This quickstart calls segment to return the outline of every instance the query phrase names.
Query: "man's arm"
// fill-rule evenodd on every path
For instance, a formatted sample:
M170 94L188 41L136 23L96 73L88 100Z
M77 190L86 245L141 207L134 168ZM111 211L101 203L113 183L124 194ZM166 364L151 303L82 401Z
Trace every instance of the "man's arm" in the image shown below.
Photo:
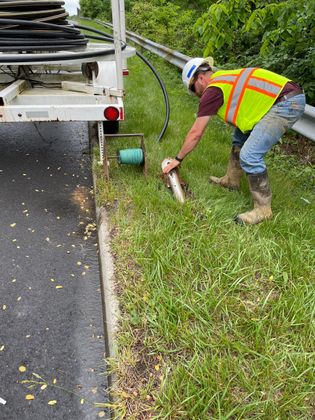
M181 149L177 155L178 159L184 159L198 144L201 139L209 121L211 116L198 117L189 131L181 148ZM167 173L171 170L177 167L180 163L178 160L174 159L163 169L163 173Z

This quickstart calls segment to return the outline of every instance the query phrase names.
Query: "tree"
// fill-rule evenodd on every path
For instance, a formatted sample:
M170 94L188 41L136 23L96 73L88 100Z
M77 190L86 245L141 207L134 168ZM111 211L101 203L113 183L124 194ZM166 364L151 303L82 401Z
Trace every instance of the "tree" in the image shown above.
M305 89L309 103L315 103L315 71L314 67L315 57L315 31L314 27L315 13L315 3L307 0L285 0L269 3L258 0L219 0L208 9L197 21L195 28L196 32L201 38L205 45L204 56L212 55L219 64L225 66L261 66L283 74L302 84Z
M103 13L104 13L106 9L105 4L103 0L80 0L80 3L81 15L86 17L95 18L99 17L100 18Z

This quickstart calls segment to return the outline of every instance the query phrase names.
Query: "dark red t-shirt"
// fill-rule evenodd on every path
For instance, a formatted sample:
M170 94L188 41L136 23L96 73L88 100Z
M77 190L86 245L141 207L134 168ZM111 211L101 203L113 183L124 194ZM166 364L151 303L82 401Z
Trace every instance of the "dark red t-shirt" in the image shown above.
M197 116L199 117L215 115L219 109L223 104L224 100L223 99L223 93L221 89L217 87L208 87L204 92L200 100L198 113Z
M223 98L223 93L221 89L217 87L209 86L204 92L200 100L198 113L196 117L211 116L217 114L218 110L222 106L224 101ZM297 90L302 88L299 85L291 81L286 83L281 92L275 103L283 96L287 94L292 91Z

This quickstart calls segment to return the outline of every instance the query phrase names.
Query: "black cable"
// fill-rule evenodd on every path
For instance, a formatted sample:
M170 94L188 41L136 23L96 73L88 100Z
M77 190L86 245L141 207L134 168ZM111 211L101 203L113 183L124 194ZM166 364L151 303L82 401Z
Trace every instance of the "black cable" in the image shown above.
M78 44L84 47L83 42L81 45L81 38L87 43L87 39L94 36L85 35L87 36L82 35L80 31L81 28L97 34L101 34L103 39L97 38L106 41L112 42L113 38L101 31L99 31L90 27L86 27L70 22L70 25L66 27L49 23L37 22L30 22L22 20L11 20L11 23L22 22L25 27L37 28L41 30L46 29L56 29L56 31L41 32L41 38L46 37L55 39L54 37L61 34L64 38L72 37L70 36L75 33L76 39L72 39L66 44L59 45L54 48L51 46L36 45L42 50L51 50L55 51L59 49L69 49L78 48ZM52 62L57 61L64 61L74 59L96 58L102 56L110 55L115 53L115 48L108 49L93 51L84 51L80 52L47 54L43 53L37 54L10 55L10 63L40 63L44 61ZM17 36L25 37L29 35L29 31L24 29L4 30L0 29L0 50L12 51L16 50L16 47L11 45L6 44L5 47L1 47L1 35L3 34L8 35L13 34ZM24 51L33 51L37 49L34 46L26 45L18 47ZM0 56L0 63L6 63L9 58ZM126 44L122 42L122 50L126 49ZM0 19L0 24L6 22L6 19Z
M111 35L97 29L89 27L89 26L82 25L77 23L74 23L74 25L76 28L85 30L93 32L101 35L108 38L108 40L113 40L113 37Z
M142 54L137 51L136 52L137 56L138 56L147 64L154 74L158 81L162 90L163 95L165 104L165 109L166 113L163 127L160 133L157 141L160 142L168 126L170 115L170 109L169 98L164 83L157 72L153 66Z
M0 52L17 52L18 54L0 55L0 63L32 63L55 62L95 58L116 53L114 48L94 51L77 51L86 48L88 39L95 39L108 42L113 42L113 37L99 30L65 20L68 15L63 8L64 0L36 0L21 0L17 1L5 0L0 0ZM168 126L170 111L169 100L164 83L153 66L139 51L135 52L151 70L157 79L162 90L166 109L166 113L163 128L157 140L161 140ZM81 34L80 29L97 34L93 35L89 34L85 36ZM126 48L126 44L121 42L122 50ZM71 50L67 53L55 51ZM52 50L54 53L47 52Z
M0 51L7 51L20 53L27 52L74 50L85 49L88 42L87 38L81 34L80 30L66 20L68 14L63 7L65 3L61 0L49 1L33 0L0 0ZM53 39L53 41L45 42L46 38ZM24 38L19 39L14 42L14 38Z
M164 124L162 129L157 140L159 142L161 141L168 126L170 115L170 106L169 99L165 85L158 73L154 67L140 52L136 51L137 56L149 67L157 79L160 86L162 90L163 95L165 104L165 115ZM81 29L90 30L91 28L86 26L80 25L74 25L77 27ZM103 32L95 29L94 28L92 32L103 34L105 35ZM113 37L111 35L107 34L106 33L106 37L110 40L113 41ZM100 24L100 25L106 27L105 25L99 22L97 23ZM85 19L84 16L83 19Z
M24 27L24 26L33 28L34 29L38 28L41 29L46 29L44 30L50 29L73 33L79 34L81 32L75 29L73 25L59 25L51 23L35 21L30 21L22 19L8 19L0 18L0 30L1 28L1 24L5 25L9 23L14 25Z
M77 44L78 42L85 48L88 42L86 38L82 36L79 30L72 25L62 26L50 23L30 21L18 19L4 19L0 18L0 51L12 51L21 52L29 50L32 51L38 51L42 50L46 51L45 44L41 42L46 38L46 35L51 38L53 36L55 43L55 50L62 49L72 49L77 48ZM19 44L12 46L8 46L8 39L20 34L21 27L24 35ZM19 27L17 29L5 30L1 29L1 24L5 24L9 22ZM32 48L28 48L30 39L33 40ZM30 26L31 30L25 30L25 28L29 28ZM40 33L36 30L40 28Z

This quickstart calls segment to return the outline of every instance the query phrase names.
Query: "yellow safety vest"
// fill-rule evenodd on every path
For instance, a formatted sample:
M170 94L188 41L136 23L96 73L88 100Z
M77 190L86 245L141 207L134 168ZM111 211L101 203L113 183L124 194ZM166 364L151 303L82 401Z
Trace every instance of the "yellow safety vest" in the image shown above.
M244 133L252 130L256 123L267 113L274 103L285 85L290 79L267 70L256 68L245 68L241 69L215 72L211 77L209 85L218 87L222 90L224 98L224 103L219 109L217 115L227 122L237 127Z

